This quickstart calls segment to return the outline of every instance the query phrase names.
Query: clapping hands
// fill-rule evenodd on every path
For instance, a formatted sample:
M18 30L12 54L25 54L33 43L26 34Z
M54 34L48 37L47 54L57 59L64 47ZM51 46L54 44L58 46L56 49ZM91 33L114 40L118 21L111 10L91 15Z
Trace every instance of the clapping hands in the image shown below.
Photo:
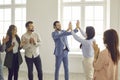
M94 40L93 44L94 54L94 59L96 60L98 57L100 50L98 46Z
M4 37L6 38L3 37L2 39L2 43L5 44L9 41L9 36Z
M34 38L30 38L30 42L29 40L30 44L35 44L35 42Z

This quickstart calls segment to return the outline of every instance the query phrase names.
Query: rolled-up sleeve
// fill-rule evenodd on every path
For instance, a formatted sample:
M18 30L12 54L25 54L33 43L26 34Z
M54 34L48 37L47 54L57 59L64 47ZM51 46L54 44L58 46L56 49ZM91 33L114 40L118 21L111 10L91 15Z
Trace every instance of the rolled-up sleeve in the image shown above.
M37 47L42 45L42 40L40 35L38 34L36 34L37 38L37 42L36 40L35 44L36 42L35 46Z

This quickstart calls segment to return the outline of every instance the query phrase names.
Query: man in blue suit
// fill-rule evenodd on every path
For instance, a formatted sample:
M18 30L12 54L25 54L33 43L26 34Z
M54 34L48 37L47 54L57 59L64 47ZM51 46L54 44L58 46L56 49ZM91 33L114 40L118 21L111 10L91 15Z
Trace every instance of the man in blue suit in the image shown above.
M63 62L65 73L65 80L69 80L69 76L68 61L68 56L69 48L67 38L67 36L71 35L71 32L67 32L69 31L71 26L72 26L71 23L72 22L70 22L67 30L61 30L61 25L59 21L55 21L53 24L55 30L56 31L52 32L52 37L55 43L55 48L54 53L56 62L55 63L55 80L58 80L59 78L59 71L61 63L62 62ZM74 32L78 32L77 27L76 28L74 31Z

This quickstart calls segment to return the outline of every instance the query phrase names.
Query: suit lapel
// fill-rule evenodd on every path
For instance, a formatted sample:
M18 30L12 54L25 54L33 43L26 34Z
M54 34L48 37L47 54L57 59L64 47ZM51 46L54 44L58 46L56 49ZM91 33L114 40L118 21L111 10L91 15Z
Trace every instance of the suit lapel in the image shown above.
M69 50L68 42L67 41L67 37L65 36L61 37L60 36L60 40L64 46L65 45ZM56 34L60 34L57 30L56 32L55 30ZM61 30L61 34L62 33L65 31Z

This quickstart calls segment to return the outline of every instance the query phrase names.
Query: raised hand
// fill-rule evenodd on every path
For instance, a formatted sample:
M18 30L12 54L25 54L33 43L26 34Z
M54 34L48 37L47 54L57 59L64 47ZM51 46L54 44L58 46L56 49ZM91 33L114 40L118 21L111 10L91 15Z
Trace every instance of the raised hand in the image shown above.
M26 43L27 45L27 41L21 41L20 47L23 47Z
M6 44L6 40L3 36L2 40L3 44Z
M94 58L97 59L100 52L100 48L99 50L98 46L94 40L93 44L94 54Z
M4 38L3 36L2 40L3 44L6 44L9 40L9 36L7 36Z
M69 22L67 31L72 30L72 24L73 23Z
M77 20L76 25L76 29L80 29L80 24L79 20Z
M69 29L72 30L72 23L70 21L69 25Z
M30 42L31 44L35 44L35 42L34 38L30 38Z

